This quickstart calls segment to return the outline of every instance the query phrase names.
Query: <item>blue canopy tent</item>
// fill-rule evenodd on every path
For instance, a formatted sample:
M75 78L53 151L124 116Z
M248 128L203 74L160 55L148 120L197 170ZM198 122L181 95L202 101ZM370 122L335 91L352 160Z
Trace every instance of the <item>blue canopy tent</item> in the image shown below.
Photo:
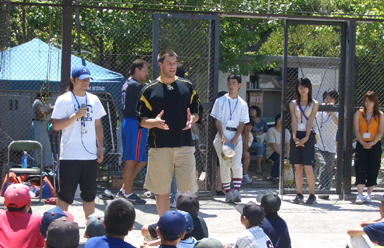
M60 92L61 68L61 49L56 48L36 38L35 39L0 53L0 90L5 90L40 91L42 86L49 86L49 92ZM121 88L125 80L123 75L104 68L93 63L73 55L71 55L71 71L75 66L84 65L90 69L93 79L87 91L94 93L103 92L107 92L111 94L115 103L119 103ZM117 108L121 117L121 108ZM45 79L49 82L44 83ZM70 76L68 75L68 83Z
M4 96L8 92L18 92L27 93L32 97L36 96L31 93L44 92L49 92L56 96L60 90L61 72L61 49L51 46L44 42L38 39L33 40L7 50L0 52L0 91ZM107 112L107 116L102 118L104 129L104 137L111 140L106 140L106 146L110 145L109 151L116 150L116 143L117 111L122 117L121 103L121 88L126 79L120 74L112 71L73 55L71 55L71 71L75 66L83 65L87 66L90 70L92 78L88 91L98 95L104 107ZM31 101L19 101L19 109L29 109L23 112L13 113L10 111L4 111L0 119L9 120L8 116L17 114L17 118L16 122L20 129L26 130L30 125L31 120L30 113L26 114L31 107ZM15 139L27 139L26 132L21 135L17 134L17 129L12 128L12 123L6 125L4 121L1 126L2 129L7 131L9 136ZM3 100L3 105L6 105L7 101ZM4 106L5 110L8 110L8 106ZM68 75L68 82L69 84L70 75Z

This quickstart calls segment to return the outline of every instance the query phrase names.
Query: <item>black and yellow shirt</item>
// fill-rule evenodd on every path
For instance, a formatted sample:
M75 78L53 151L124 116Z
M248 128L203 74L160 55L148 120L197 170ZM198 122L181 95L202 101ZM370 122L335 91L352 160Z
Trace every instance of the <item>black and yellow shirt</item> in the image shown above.
M203 109L196 91L191 82L183 78L178 78L172 83L166 84L157 79L150 84L143 88L137 106L137 121L140 124L143 117L151 118L155 118L163 109L164 111L162 118L169 127L169 130L164 130L156 128L149 129L147 143L149 147L156 148L173 147L192 146L191 130L181 130L186 127L187 117L187 109L190 108L191 114L198 114L202 119Z

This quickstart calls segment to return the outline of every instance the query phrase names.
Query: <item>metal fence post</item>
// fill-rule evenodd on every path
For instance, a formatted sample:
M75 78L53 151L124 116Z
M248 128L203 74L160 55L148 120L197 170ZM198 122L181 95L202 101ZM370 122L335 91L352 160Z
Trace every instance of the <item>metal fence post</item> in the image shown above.
M209 82L208 90L210 91L208 95L210 103L214 103L214 101L217 97L218 89L218 82L219 60L219 46L220 24L220 20L217 15L216 18L210 21L210 29L209 37L210 35L209 52L209 64L208 68ZM217 157L216 152L212 149L207 149L207 155L206 153L207 163L207 170L211 170L210 176L210 180L212 183L211 191L212 195L215 195L216 185L216 163ZM212 144L216 133L212 131L208 136L208 144ZM210 120L208 126L209 124L209 130L216 130L215 125L213 120ZM212 109L213 105L209 108Z
M344 130L344 144L345 144L343 148L345 152L344 155L344 169L343 173L344 177L344 185L343 189L345 194L351 193L351 174L352 152L352 138L353 126L354 104L355 77L355 73L356 57L355 52L356 40L356 21L347 21L347 34L348 42L346 42L346 71L345 94L346 92L344 109L345 111L345 122L346 124Z
M70 75L71 63L71 38L72 16L72 0L64 0L63 4L64 4L63 8L62 25L62 50L61 73L60 93L66 92L65 91L68 85L69 75Z
M153 21L153 43L152 62L152 79L153 79L157 78L158 74L157 56L159 52L159 14L154 14L152 15Z
M340 66L340 71L339 102L340 107L339 118L338 133L337 142L337 154L338 160L337 167L338 173L336 173L336 192L339 196L339 198L342 198L342 184L344 168L348 166L345 162L345 152L344 147L346 147L343 137L345 128L345 100L349 96L346 96L346 85L348 85L346 78L346 72L345 74L347 61L346 52L346 43L347 37L346 26L344 23L341 27L341 41ZM344 117L344 118L340 118L340 117Z

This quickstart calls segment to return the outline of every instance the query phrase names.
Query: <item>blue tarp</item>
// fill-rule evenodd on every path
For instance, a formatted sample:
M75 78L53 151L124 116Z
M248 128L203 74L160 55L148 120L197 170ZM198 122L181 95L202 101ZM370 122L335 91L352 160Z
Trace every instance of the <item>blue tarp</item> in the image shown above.
M34 39L30 41L0 53L0 90L12 90L35 91L39 91L44 84L44 80L48 79L49 83L49 92L60 91L61 69L61 49L51 46L44 42L38 39ZM93 79L88 90L91 92L107 92L111 93L115 103L120 106L120 91L125 80L122 75L82 59L74 55L71 55L71 70L75 67L81 65L87 66L90 70ZM68 75L68 83L70 76Z

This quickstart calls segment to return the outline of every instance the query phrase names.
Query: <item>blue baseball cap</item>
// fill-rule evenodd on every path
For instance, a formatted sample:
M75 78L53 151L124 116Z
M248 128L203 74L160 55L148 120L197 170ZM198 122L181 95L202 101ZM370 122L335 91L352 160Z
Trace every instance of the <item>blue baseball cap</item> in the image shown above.
M186 234L190 234L193 230L194 228L194 223L192 218L190 214L187 212L180 210L176 210L179 212L185 217L186 221L186 230L185 228Z
M166 237L173 239L175 239L179 238L182 233L186 230L186 219L183 214L177 211L166 211L160 218L158 222L158 226L161 234Z
M52 209L45 212L44 212L43 216L41 220L40 228L40 232L43 237L46 238L47 231L48 227L52 222L52 221L61 217L67 217L67 216L60 207L56 206L56 207Z
M72 77L76 77L80 79L81 80L88 78L93 79L91 76L90 70L87 67L83 66L76 66L72 71Z

